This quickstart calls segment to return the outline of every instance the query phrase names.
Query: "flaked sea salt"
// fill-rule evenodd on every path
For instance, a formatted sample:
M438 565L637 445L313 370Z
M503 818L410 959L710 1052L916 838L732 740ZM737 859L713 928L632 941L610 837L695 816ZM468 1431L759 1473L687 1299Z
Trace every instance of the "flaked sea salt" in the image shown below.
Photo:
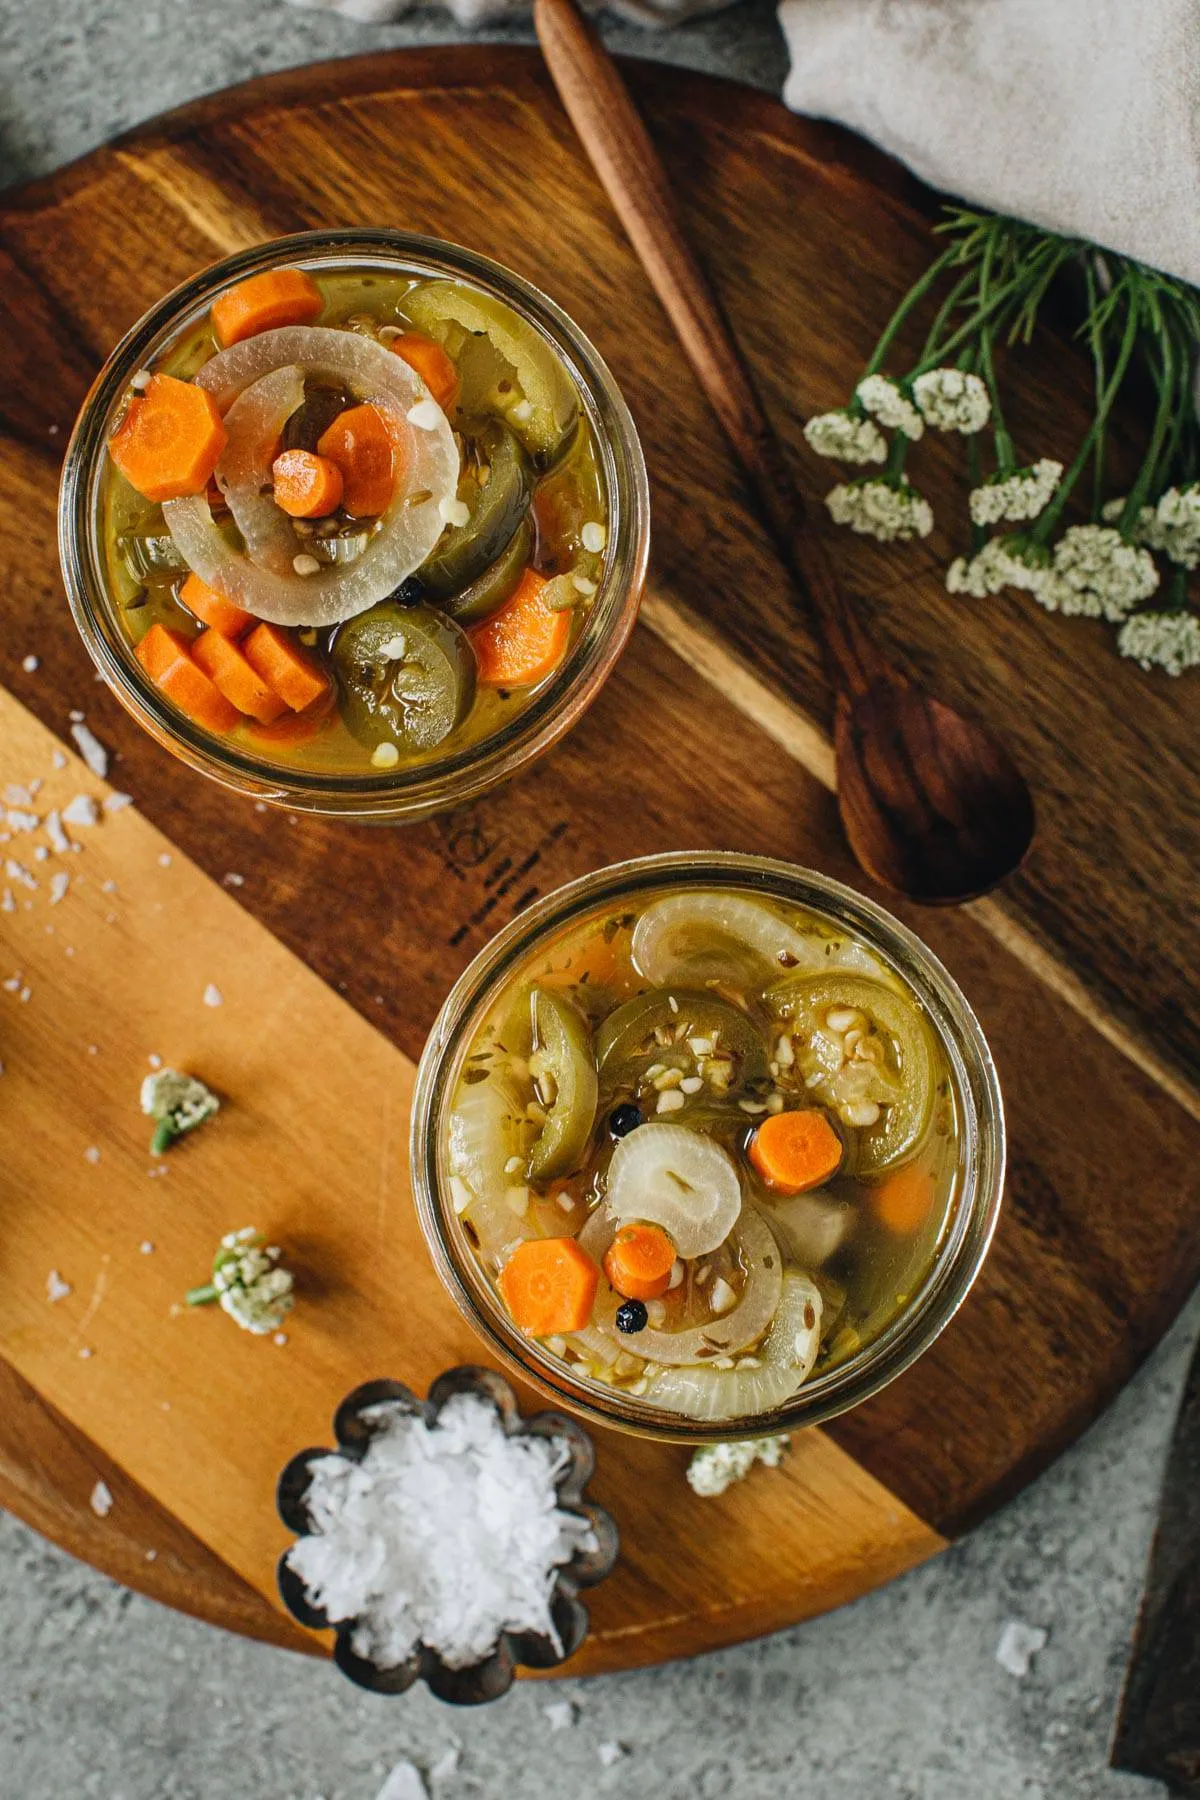
M99 811L96 801L90 796L85 794L78 794L62 809L61 818L64 823L78 827L93 827L99 820Z
M73 1290L71 1284L65 1281L56 1269L51 1269L47 1277L46 1289L47 1299L52 1304L57 1303L70 1295Z
M62 826L60 812L55 808L49 812L45 820L45 828L52 849L58 854L67 854L75 848Z
M61 871L53 874L50 881L50 904L57 904L64 899L69 886L70 878L66 873Z
M597 1757L603 1767L608 1768L613 1766L628 1755L627 1749L618 1742L610 1740L600 1743L597 1747Z
M89 1502L92 1510L99 1518L106 1518L112 1509L113 1503L113 1495L104 1481L98 1479L92 1490Z
M133 804L133 798L130 794L119 791L113 791L107 795L103 802L104 811L111 814L120 811Z
M1048 1632L1043 1628L1030 1626L1020 1621L1010 1620L1004 1626L995 1652L997 1663L1016 1679L1024 1679L1030 1672L1033 1659L1045 1646L1048 1640Z
M306 1499L313 1532L295 1543L287 1558L313 1602L333 1621L353 1620L352 1643L356 1653L383 1669L395 1667L423 1642L453 1668L468 1667L486 1658L505 1629L534 1631L558 1642L549 1606L555 1570L594 1541L587 1521L558 1507L556 1484L569 1462L569 1449L560 1440L506 1436L493 1405L475 1394L459 1394L447 1401L433 1427L388 1402L365 1413L375 1432L361 1463L334 1454L316 1463Z
M29 654L24 657L22 661L22 667L24 671L29 674L35 673L40 665L39 658L33 654Z
M377 1800L429 1800L428 1791L419 1771L411 1761L403 1759L392 1768L377 1796Z
M571 1728L577 1723L578 1709L574 1703L568 1700L559 1700L546 1705L542 1710L552 1733Z
M77 716L72 713L71 734L85 763L94 775L101 779L106 777L109 764L109 756L107 751L83 720L82 713Z
M203 1002L205 1006L213 1008L223 1005L223 996L216 984L210 983L206 987L203 994Z

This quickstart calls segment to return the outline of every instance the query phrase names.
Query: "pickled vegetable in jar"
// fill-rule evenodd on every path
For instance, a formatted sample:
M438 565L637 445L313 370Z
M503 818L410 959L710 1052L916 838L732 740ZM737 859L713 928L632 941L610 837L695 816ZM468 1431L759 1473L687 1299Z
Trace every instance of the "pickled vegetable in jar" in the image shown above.
M626 909L589 912L524 953L464 1045L443 1117L439 1162L449 1217L513 1327L579 1381L705 1424L770 1416L811 1381L849 1361L887 1332L927 1281L952 1219L962 1179L961 1107L944 1044L915 992L880 952L833 920L734 886L640 891Z
M186 725L253 759L303 774L376 778L472 749L516 719L568 663L606 574L609 509L603 458L573 374L537 327L498 297L462 281L322 263L313 270L272 266L220 290L201 320L193 316L130 383L109 434L101 480L106 578L115 614L145 678Z

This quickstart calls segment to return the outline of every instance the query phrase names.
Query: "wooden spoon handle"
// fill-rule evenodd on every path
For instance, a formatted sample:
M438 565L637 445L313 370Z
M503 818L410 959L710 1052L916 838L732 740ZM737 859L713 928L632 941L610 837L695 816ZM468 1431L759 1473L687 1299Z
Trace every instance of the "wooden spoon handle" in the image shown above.
M573 0L535 0L534 21L546 62L568 114L649 277L721 425L753 483L776 542L814 616L837 686L859 693L887 667L839 591L824 545L805 517L805 507L723 310L687 239L662 163L608 50Z

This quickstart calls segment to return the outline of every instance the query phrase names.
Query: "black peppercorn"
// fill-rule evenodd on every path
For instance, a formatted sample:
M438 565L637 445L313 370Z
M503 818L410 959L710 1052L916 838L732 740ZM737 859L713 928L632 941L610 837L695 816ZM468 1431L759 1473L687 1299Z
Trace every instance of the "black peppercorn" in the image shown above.
M609 1119L609 1131L616 1140L624 1137L644 1123L643 1115L640 1109L634 1102L624 1102L614 1108Z
M616 1328L623 1334L636 1334L645 1329L648 1322L648 1311L644 1302L636 1298L625 1301L618 1309L615 1316Z
M420 603L424 594L424 586L416 576L408 576L388 597L393 603L402 607L409 607Z

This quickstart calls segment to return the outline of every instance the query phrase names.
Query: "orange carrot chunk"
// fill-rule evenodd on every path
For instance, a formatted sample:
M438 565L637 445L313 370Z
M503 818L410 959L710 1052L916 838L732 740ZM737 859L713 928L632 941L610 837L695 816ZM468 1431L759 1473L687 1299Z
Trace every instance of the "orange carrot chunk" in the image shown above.
M239 711L263 724L270 724L287 710L285 702L256 672L238 647L216 631L210 629L203 632L191 647L192 658L218 689Z
M521 687L535 685L552 672L565 654L570 634L570 612L550 610L540 599L547 581L535 571L527 568L513 594L498 611L468 633L477 657L479 681L496 687Z
M202 581L198 575L190 573L179 591L179 600L196 618L213 630L230 639L238 638L256 622L253 615L239 607Z
M582 1330L589 1322L599 1279L599 1268L572 1237L523 1241L508 1259L497 1280L500 1292L517 1326L528 1336L539 1337Z
M342 411L317 442L317 454L335 464L343 479L342 505L352 517L376 516L384 512L392 499L396 478L396 448L383 417L373 405L363 404Z
M407 331L392 341L391 349L411 366L423 379L432 397L447 412L459 396L460 380L457 368L443 347L424 335Z
M292 449L277 455L272 464L275 503L288 515L295 518L318 518L333 514L341 503L344 483L340 468L326 457L300 449Z
M624 1297L646 1301L658 1298L667 1291L676 1258L676 1249L671 1239L660 1227L646 1223L636 1223L619 1228L604 1258L604 1271L612 1287Z
M238 721L238 711L193 660L190 647L184 635L155 623L137 646L136 656L158 688L183 712L196 723L209 730L220 733L229 732Z
M155 503L204 492L228 440L214 397L204 389L167 375L153 375L145 389L134 396L119 427L109 440L109 451L120 473L144 497Z
M935 1198L935 1185L930 1170L918 1163L908 1163L890 1173L878 1186L869 1190L869 1203L873 1212L886 1229L898 1236L910 1236L920 1229L932 1211Z
M334 708L335 698L332 684L317 701L301 712L286 711L280 718L267 725L252 724L249 728L249 735L255 742L268 747L294 746L309 741L315 737Z
M836 1173L844 1154L843 1144L822 1111L813 1109L782 1112L766 1117L755 1131L749 1147L749 1159L766 1184L779 1193L793 1195L818 1186Z
M248 278L217 298L211 309L212 324L220 343L226 347L267 330L296 325L311 324L322 312L324 303L321 293L309 276L299 269L283 268L263 272Z
M319 667L294 641L285 629L269 623L259 623L241 645L242 653L252 669L294 712L300 712L322 697L330 687L329 679Z

